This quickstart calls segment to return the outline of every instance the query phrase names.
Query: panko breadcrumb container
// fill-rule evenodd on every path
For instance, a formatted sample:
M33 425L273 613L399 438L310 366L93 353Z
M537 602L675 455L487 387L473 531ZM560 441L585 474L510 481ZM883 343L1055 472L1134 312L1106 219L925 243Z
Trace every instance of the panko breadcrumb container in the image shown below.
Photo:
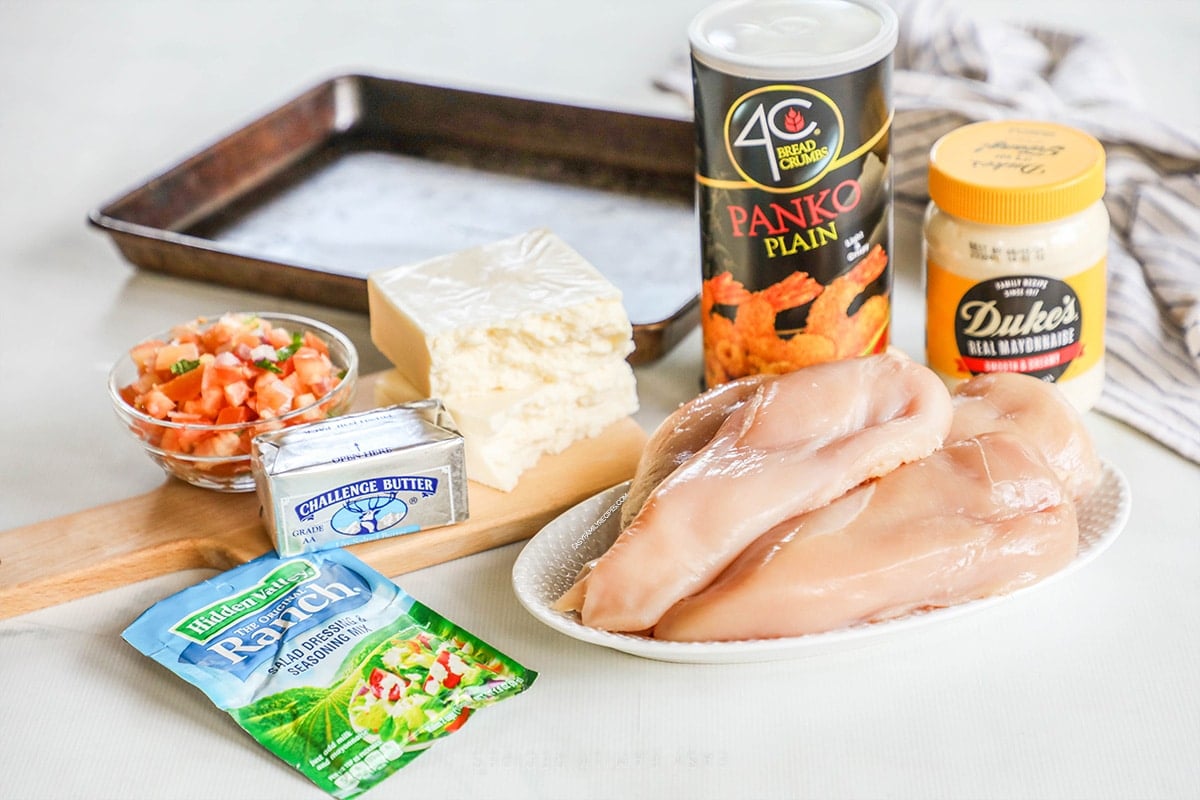
M697 185L702 261L701 309L707 386L752 374L787 372L810 364L879 352L886 348L890 321L892 197L890 155L892 54L899 34L896 14L883 0L728 0L702 11L690 25L697 150Z
M464 440L439 400L429 399L331 419L259 435L253 441L251 456L255 480L268 530L273 533L278 555L287 556L395 536L467 520L468 500L464 461Z
M947 133L931 149L929 172L930 203L924 223L926 267L926 350L928 363L950 386L980 373L1023 372L1056 384L1079 411L1087 411L1099 397L1104 379L1106 276L1109 218L1102 200L1105 190L1105 152L1100 142L1087 133L1053 122L1009 120L974 123Z

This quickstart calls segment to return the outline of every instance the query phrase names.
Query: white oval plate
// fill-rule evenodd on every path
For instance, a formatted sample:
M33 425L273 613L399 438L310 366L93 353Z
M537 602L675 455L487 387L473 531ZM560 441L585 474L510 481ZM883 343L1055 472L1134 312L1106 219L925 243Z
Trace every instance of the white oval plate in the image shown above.
M637 635L614 633L582 625L577 614L555 611L551 604L572 585L581 567L607 550L619 532L619 508L626 495L628 482L605 490L571 508L547 525L527 543L514 564L512 580L517 598L533 616L550 627L572 638L650 659L686 663L737 663L791 658L864 644L881 636L898 633L987 608L1008 598L1061 578L1085 566L1114 542L1126 525L1130 511L1130 492L1127 480L1112 464L1103 462L1100 486L1079 509L1080 540L1077 557L1065 568L1043 580L1010 594L912 614L891 620L798 637L698 643L662 641Z

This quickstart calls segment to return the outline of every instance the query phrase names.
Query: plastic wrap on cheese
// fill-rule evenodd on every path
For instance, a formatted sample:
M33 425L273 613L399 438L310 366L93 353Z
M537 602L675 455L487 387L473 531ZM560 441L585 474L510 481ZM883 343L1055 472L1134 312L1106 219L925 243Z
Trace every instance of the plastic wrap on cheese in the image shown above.
M251 458L265 522L274 537L277 553L286 556L410 533L462 521L469 515L463 438L440 401L427 399L267 433L254 437Z

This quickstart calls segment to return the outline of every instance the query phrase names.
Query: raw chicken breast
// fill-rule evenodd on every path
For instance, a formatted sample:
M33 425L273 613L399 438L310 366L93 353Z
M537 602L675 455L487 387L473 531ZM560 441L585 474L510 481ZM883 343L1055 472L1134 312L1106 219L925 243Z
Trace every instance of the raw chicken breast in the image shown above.
M1063 483L1071 497L1077 501L1084 499L1095 489L1101 479L1101 465L1090 436L1079 414L1055 385L1025 374L1013 373L996 373L976 376L956 386L953 391L954 417L947 443L958 441L993 431L1007 431L1020 436L1039 451Z
M784 520L827 503L864 481L888 473L901 464L923 457L939 447L950 427L952 411L948 390L931 371L902 355L885 354L815 365L765 381L724 421L710 443L676 469L652 491L641 512L557 607L579 610L584 625L615 631L641 631L651 628L672 604L703 589L753 540Z
M726 418L749 399L764 380L773 379L775 375L753 375L719 385L684 404L664 420L651 436L642 453L621 512L621 529L627 527L640 510L653 489L679 466L710 442Z
M919 609L947 606L1004 593L1035 582L1067 565L1077 552L1078 530L1074 509L1055 474L1035 450L1014 434L993 433L959 442L860 487L827 506L789 520L755 541L706 590L679 602L662 617L653 631L656 638L683 641L709 641L796 636L897 617Z

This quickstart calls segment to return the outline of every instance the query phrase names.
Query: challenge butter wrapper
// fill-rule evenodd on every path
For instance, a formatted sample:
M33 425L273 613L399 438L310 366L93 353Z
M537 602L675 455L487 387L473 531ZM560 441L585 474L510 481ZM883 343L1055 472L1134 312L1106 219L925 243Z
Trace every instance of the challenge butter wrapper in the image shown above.
M404 534L463 521L469 517L464 460L464 440L439 400L430 399L339 417L259 435L253 441L251 456L257 488L268 528L273 533L278 554L287 556Z

